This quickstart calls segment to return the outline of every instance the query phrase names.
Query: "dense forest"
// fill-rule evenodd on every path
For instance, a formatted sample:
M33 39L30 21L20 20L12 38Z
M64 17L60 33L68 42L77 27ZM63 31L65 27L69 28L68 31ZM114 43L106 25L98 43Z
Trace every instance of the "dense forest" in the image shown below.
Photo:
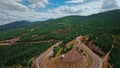
M18 21L10 23L4 25L0 25L0 32L12 30L20 28L22 28L32 25L36 24L29 21L23 20L22 21Z
M1 61L0 62L0 67L3 68L8 68L9 67L16 68L16 64L17 66L20 65L24 67L30 66L32 62L29 61L33 58L36 58L39 54L46 50L52 45L53 45L53 42L50 43L44 43L30 44L25 44L21 43L11 46L4 46L0 47L0 55L1 53L0 58Z
M32 58L37 56L50 47L54 43L59 41L63 41L64 43L64 44L71 40L75 39L77 36L84 35L88 35L90 36L90 40L93 40L97 47L98 46L106 53L108 52L111 47L112 44L116 45L115 46L111 54L111 58L110 58L109 62L114 65L114 68L119 68L120 66L119 61L120 63L120 58L119 60L120 55L119 50L120 52L120 18L120 10L114 10L106 12L97 14L96 14L89 16L69 16L61 18L56 19L52 19L45 21L39 23L39 22L32 26L16 29L2 32L0 32L0 41L18 37L20 37L19 43L18 41L17 44L10 46L0 46L0 64L1 68L9 67L14 66L12 67L19 65L19 64L25 67L29 65L29 63L28 61ZM44 43L30 44L30 42L37 42L42 41L46 41L49 40L54 40L48 43ZM29 45L28 43L29 41ZM96 39L97 38L99 39Z

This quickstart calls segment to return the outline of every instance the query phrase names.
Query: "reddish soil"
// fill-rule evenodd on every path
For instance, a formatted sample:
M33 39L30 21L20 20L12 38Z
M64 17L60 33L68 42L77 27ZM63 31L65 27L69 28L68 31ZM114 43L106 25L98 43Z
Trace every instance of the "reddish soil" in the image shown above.
M112 46L108 53L102 58L103 64L103 68L113 68L112 65L109 64L108 60L110 59L110 55L112 50L113 47L114 49L114 45L112 45Z
M0 41L0 45L12 45L20 40L20 37L16 37L18 38L7 39L9 40Z
M76 62L82 59L81 54L80 54L74 49L73 49L70 51L66 54L65 53L65 57L62 59L61 60L61 61L66 62L73 62L71 63Z
M65 33L69 31L68 30L62 29L56 29L56 30L52 32L55 34Z

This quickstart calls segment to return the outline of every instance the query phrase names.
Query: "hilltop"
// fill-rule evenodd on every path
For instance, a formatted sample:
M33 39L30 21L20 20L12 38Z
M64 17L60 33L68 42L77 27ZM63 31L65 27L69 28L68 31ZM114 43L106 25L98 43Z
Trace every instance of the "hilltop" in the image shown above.
M13 29L14 30L15 29L22 28L35 24L29 21L23 20L21 21L16 21L11 23L5 24L0 26L0 32L12 30Z

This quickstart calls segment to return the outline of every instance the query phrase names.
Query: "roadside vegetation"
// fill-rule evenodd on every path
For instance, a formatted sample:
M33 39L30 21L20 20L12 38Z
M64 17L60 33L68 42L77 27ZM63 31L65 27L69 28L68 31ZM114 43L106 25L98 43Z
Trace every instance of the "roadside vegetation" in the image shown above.
M11 46L0 46L0 64L1 68L4 68L14 66L21 65L24 67L26 67L28 65L28 61L32 58L37 56L50 47L53 43L54 42L62 41L65 43L61 45L61 47L65 48L64 46L65 44L66 43L74 39L78 36L83 35L88 35L90 36L90 40L94 40L93 41L96 46L98 46L106 53L108 52L112 44L115 46L111 54L110 64L111 63L113 64L115 68L119 68L120 64L119 65L120 59L119 60L120 54L120 30L120 10L114 10L108 12L97 14L89 16L70 16L57 19L53 19L38 23L36 25L24 28L17 29L13 30L10 30L5 32L1 32L0 35L0 41L18 37L20 37L20 41L15 45ZM45 41L49 41L47 40L51 40L53 41L36 44L30 44L30 42L36 42ZM55 50L53 51L57 52L58 51L58 47L55 47ZM115 35L118 38L114 40ZM114 38L113 36L114 34ZM63 51L62 53L64 53ZM72 49L72 46L71 47ZM69 49L68 50L69 52Z
M58 54L61 55L67 53L68 52L72 49L74 45L72 44L71 43L70 47L67 47L65 43L63 43L59 46L55 46L53 50L53 57L56 57L57 53ZM59 53L60 53L61 54L59 54Z
M119 60L120 56L120 35L116 35L116 37L115 35L113 40L114 40L113 44L114 42L114 47L110 56L110 60L109 61L113 66L115 68L120 68L120 63L119 65L120 59Z
M22 43L11 46L0 46L0 55L1 53L0 58L0 68L9 68L7 67L16 68L18 66L23 66L24 67L31 66L32 61L30 62L29 63L30 59L35 58L38 56L39 56L39 54L46 50L52 45L55 43L52 42L50 43L44 43L30 44L20 44Z

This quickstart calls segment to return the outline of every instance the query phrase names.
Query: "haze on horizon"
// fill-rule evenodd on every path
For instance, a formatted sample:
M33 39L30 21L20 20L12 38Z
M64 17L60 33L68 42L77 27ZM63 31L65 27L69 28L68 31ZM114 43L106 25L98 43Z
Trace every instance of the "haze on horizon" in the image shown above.
M26 20L33 21L38 21L45 20L53 18L57 18L70 15L82 15L84 16L98 13L110 10L116 9L120 9L120 0L0 0L0 25L6 24L14 21Z

